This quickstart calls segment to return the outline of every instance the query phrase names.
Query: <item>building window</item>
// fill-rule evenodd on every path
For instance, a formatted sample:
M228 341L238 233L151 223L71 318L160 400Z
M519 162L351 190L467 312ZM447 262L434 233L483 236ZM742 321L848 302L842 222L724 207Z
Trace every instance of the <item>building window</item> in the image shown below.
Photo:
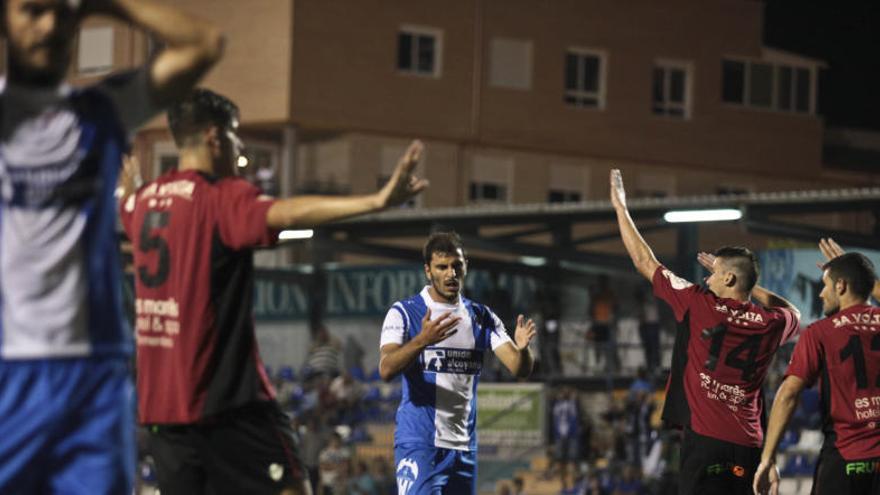
M548 193L548 197L547 201L550 203L557 203L578 202L582 201L582 195L580 192L568 190L557 190L551 189Z
M77 54L77 65L78 73L82 75L96 75L112 71L114 64L114 32L111 26L103 27L85 27L80 30L79 35Z
M685 63L657 62L653 71L653 81L652 110L654 114L683 118L689 118L690 87L689 83L690 65Z
M813 113L813 99L814 69L764 61L722 60L722 101L757 108L796 113Z
M501 38L493 38L490 43L490 55L489 82L491 86L495 87L511 89L527 90L531 88L532 80L532 42L528 40L521 40Z
M552 203L579 202L584 200L585 196L584 192L589 190L589 168L583 164L563 163L552 163L549 168L549 179L547 197L547 202Z
M604 108L604 74L605 56L602 52L580 49L569 49L565 56L565 67L564 72L565 85L564 100L566 104L579 107Z
M442 31L436 29L408 26L403 26L398 34L397 69L404 73L428 76L439 77L441 72L442 38Z
M469 186L469 201L480 203L506 203L510 201L510 194L512 181L513 159L494 156L478 155L473 158L471 178Z

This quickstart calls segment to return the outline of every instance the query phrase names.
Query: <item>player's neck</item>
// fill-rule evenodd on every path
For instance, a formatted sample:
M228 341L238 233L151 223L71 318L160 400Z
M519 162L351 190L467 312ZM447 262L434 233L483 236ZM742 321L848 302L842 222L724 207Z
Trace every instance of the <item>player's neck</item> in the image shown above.
M722 291L717 296L721 298L730 299L745 303L750 301L750 294L735 290L731 289L727 289Z
M205 173L211 175L215 174L212 158L209 150L205 147L189 147L180 149L178 168L179 171L192 170Z
M429 295L434 302L445 304L453 305L458 304L459 298L457 294L452 301L443 296L431 285L428 289Z
M867 305L868 303L867 299L847 298L841 298L840 301L839 311L843 311L852 307L862 305Z

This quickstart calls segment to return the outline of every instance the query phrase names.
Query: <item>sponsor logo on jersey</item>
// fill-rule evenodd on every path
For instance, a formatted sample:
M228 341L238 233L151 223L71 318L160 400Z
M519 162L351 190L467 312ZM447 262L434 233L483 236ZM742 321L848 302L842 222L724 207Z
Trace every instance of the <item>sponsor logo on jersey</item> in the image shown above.
M481 370L483 358L483 352L471 349L443 348L427 348L423 354L424 371L438 373L468 374L473 375L479 374Z
M661 274L668 279L673 289L679 290L683 290L693 285L693 284L686 280L676 275L668 270L664 269Z
M407 495L410 490L418 478L419 472L419 467L415 460L408 458L404 458L398 463L397 468L396 475L399 495Z

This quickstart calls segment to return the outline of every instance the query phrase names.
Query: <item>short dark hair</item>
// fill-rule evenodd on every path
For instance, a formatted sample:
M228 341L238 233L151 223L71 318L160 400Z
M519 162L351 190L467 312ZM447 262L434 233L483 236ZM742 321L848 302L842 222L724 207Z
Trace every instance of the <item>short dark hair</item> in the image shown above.
M186 146L192 137L212 126L223 128L232 126L233 122L239 119L239 108L228 98L205 88L196 88L186 97L168 109L168 121L171 132L178 147Z
M756 284L760 273L758 260L755 254L750 249L740 246L724 246L715 251L714 255L718 258L723 258L736 273L742 284L742 289L747 292L750 292Z
M461 237L453 231L442 231L432 233L425 244L423 250L424 263L429 266L434 253L451 254L457 254L458 249L464 253Z
M834 258L823 265L823 270L828 270L829 276L834 283L840 280L846 280L850 290L861 299L866 299L871 295L876 279L877 279L873 263L867 257L860 253L850 252Z

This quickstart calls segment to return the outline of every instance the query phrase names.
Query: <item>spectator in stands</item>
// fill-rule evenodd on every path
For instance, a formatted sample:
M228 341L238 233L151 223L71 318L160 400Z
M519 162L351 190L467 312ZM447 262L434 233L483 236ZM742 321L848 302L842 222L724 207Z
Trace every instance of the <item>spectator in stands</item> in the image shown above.
M302 461L308 472L312 487L312 493L317 494L320 480L319 463L319 457L322 449L330 440L332 432L330 428L326 425L324 417L319 414L310 414L305 424L299 430L301 441L301 451Z
M600 360L604 361L605 372L616 372L619 368L619 359L617 354L616 337L616 297L610 286L608 275L601 275L598 282L598 286L593 288L590 294L590 316L591 326L588 336L593 342L595 346L594 350L597 366Z
M627 460L632 464L640 467L647 456L651 445L653 430L650 422L655 408L650 389L638 389L631 397L627 404L627 411L626 428L629 444L627 452Z
M639 469L633 465L628 465L624 467L622 476L617 482L612 495L647 495L648 491L641 479Z
M645 362L648 369L655 373L660 369L660 337L661 325L659 304L649 291L643 288L637 292L637 296L639 315L639 334L645 356Z
M314 334L314 341L309 350L307 362L307 366L310 377L321 376L331 378L336 377L340 371L340 364L341 346L338 340L331 335L329 331L324 325L320 325Z
M351 333L346 338L343 348L343 352L344 370L349 372L358 379L363 379L364 373L363 360L365 352L362 346Z
M342 423L349 424L353 423L353 417L361 400L367 391L362 383L355 380L349 371L342 371L344 372L332 380L329 387L329 391L336 407L338 420Z
M390 467L388 460L383 457L375 457L372 462L372 476L376 483L378 492L383 495L396 493L397 488L395 476Z
M601 479L595 471L588 474L585 478L584 489L580 493L584 495L606 495L609 493L603 488L602 484Z
M558 464L561 482L564 490L569 487L568 467L570 463L575 470L580 457L580 448L579 444L581 421L581 413L577 395L573 389L567 387L562 389L552 408L554 441L554 459Z
M362 458L352 461L353 466L351 478L348 483L348 489L346 493L352 495L380 495L377 484L368 471L367 464ZM383 492L381 495L385 495Z
M342 439L338 433L334 432L331 437L330 444L319 454L319 469L320 483L318 495L342 495L346 493L346 488L349 475L349 467L352 456L351 452L347 447L343 445Z
M513 484L513 495L525 495L526 493L524 487L524 480L518 476L513 478L512 482Z

